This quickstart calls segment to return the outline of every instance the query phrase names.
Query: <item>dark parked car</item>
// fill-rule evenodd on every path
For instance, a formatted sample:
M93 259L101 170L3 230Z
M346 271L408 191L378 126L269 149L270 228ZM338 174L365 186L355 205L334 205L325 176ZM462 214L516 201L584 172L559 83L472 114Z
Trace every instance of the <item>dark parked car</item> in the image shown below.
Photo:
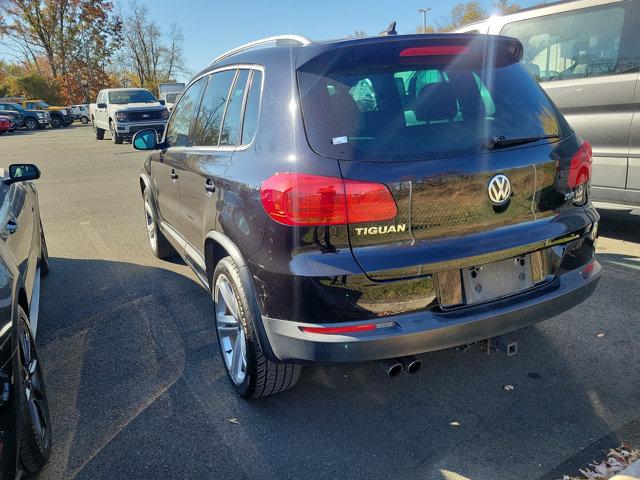
M258 397L287 389L297 381L302 363L380 360L389 373L416 371L420 362L411 355L494 338L556 315L583 301L595 290L602 270L593 253L599 217L590 202L591 148L577 136L520 62L523 45L509 37L447 34L383 37L315 43L300 37L287 36L256 42L226 53L191 81L174 109L161 141L151 129L137 133L133 147L155 151L146 159L140 180L151 248L161 258L178 251L213 296L218 339L228 376L240 395ZM500 337L489 342L512 353L515 347Z
M7 102L0 102L0 111L5 112L13 112L20 115L21 123L17 125L28 130L34 130L38 128L44 128L51 124L51 114L47 111L33 110L27 109L15 103Z
M38 356L35 341L38 318L40 287L40 276L48 273L49 267L46 243L40 219L37 193L30 181L39 178L40 173L36 165L10 165L9 172L3 175L0 187L0 315L0 480L19 478L21 473L31 473L40 469L48 461L51 445L51 430L42 363Z

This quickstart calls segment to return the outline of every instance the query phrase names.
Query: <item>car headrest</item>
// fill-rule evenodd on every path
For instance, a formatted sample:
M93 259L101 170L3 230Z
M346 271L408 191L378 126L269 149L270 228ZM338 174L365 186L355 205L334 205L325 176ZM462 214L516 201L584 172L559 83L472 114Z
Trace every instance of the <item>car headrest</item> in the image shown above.
M572 57L573 59L577 59L582 56L584 56L588 53L589 47L589 43L585 40L577 40L574 42L573 49L573 53Z
M537 64L531 63L523 63L523 64L528 71L535 79L539 79L540 77L540 68Z
M450 83L446 82L439 82L425 85L420 91L416 99L414 108L416 119L423 122L447 120L451 120L457 114L457 103L454 90Z

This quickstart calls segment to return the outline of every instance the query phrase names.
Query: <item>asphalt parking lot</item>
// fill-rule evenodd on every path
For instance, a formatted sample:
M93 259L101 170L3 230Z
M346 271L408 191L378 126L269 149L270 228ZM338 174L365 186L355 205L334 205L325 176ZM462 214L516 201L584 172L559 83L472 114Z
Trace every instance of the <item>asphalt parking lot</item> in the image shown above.
M148 247L138 180L143 155L127 145L93 140L91 128L77 125L65 129L18 133L1 139L4 162L34 162L41 168L40 205L51 258L51 274L43 280L38 340L45 367L54 432L54 447L49 465L36 477L40 479L226 478L267 479L464 479L562 478L624 441L640 446L640 215L607 213L603 218L598 257L606 270L596 294L573 310L515 335L520 352L512 358L471 348L464 353L448 350L422 356L423 368L419 374L389 379L373 364L308 367L295 389L256 402L237 398L228 384L217 349L211 300L187 267L177 259L170 262L154 259Z

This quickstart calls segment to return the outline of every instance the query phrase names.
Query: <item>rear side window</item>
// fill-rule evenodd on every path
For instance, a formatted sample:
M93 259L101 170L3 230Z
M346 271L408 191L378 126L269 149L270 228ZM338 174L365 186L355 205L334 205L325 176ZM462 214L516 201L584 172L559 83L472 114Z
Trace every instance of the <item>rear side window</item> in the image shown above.
M518 38L524 46L524 55L522 61L533 76L541 81L558 80L603 76L635 70L639 67L637 61L632 62L621 54L621 42L625 17L625 7L619 3L606 6L567 12L523 20L505 25L501 31L502 35Z
M304 125L310 145L317 153L332 158L347 160L409 160L478 153L484 150L488 140L495 136L510 138L529 138L560 134L560 126L553 106L522 65L513 61L493 63L482 58L474 58L472 53L463 53L460 58L424 57L384 58L385 52L365 52L343 55L344 60L319 57L297 69Z
M242 111L245 98L245 93L249 71L247 70L239 70L229 97L224 119L220 143L221 146L234 146L239 145Z
M190 86L175 107L166 130L166 140L169 147L184 147L190 145L189 138L189 133L192 120L196 113L206 79L207 78L203 77Z
M252 73L251 83L248 92L246 103L241 142L244 145L248 145L253 141L257 128L260 108L262 80L262 72L255 70Z
M218 146L220 138L220 133L224 114L230 89L237 70L226 70L212 75L205 91L197 118L194 130L194 145L199 146Z

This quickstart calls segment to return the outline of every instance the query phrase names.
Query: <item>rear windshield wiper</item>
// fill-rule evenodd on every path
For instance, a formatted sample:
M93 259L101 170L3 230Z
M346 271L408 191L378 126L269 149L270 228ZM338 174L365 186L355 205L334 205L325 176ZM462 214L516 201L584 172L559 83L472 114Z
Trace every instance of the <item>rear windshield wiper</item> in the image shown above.
M483 148L489 150L493 150L499 148L530 143L541 140L548 139L558 139L562 137L558 133L553 135L549 135L533 137L509 138L502 136L494 136L483 144Z

